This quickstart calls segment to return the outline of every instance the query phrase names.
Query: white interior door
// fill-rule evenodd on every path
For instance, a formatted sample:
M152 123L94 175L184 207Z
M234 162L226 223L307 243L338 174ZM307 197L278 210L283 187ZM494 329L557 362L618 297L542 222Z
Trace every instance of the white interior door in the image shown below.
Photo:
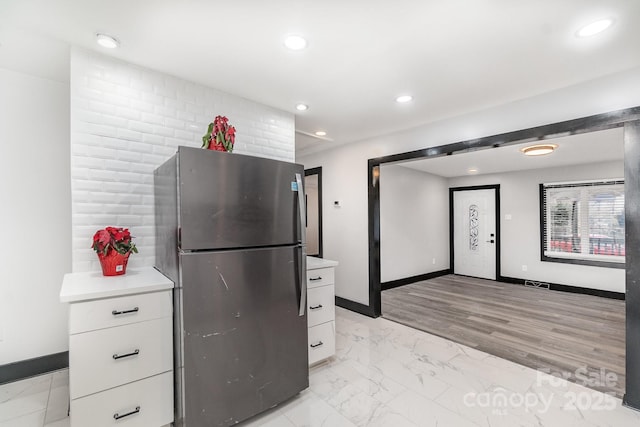
M496 279L496 245L497 239L495 226L496 222L495 200L496 194L496 189L480 189L478 190L462 190L453 192L454 260L454 274L458 274L494 280Z

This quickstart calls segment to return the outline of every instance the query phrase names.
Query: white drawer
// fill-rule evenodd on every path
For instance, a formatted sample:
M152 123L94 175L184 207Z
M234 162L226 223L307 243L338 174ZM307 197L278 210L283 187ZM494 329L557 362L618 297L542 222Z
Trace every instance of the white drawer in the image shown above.
M173 422L173 374L169 372L71 401L71 427L110 427L114 426L123 427L159 427ZM137 407L140 411L116 420L114 416L121 416L136 411Z
M309 327L315 326L330 321L335 320L335 306L334 285L329 285L325 286L317 287L308 290L307 298L308 318L307 317Z
M308 341L309 345L308 349L309 359L309 366L319 361L327 358L335 354L335 322L332 321L308 328Z
M70 307L69 326L71 334L124 325L164 317L172 316L172 291L165 291L141 294L76 303L72 303Z
M79 334L71 335L69 354L70 395L73 399L171 370L173 362L172 327L172 317L159 319Z
M316 269L307 271L307 288L312 288L325 285L334 284L334 270L333 266L328 268Z

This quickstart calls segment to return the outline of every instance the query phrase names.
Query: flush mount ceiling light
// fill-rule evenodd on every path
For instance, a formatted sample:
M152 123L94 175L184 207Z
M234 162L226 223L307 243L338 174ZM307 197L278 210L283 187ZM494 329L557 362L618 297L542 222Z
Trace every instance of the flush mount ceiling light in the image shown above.
M608 18L609 19L602 19L591 23L583 27L576 33L578 37L584 38L585 37L589 37L595 35L604 31L610 27L613 23L613 20Z
M396 98L396 102L401 103L405 103L409 102L413 100L413 97L410 95L401 95Z
M466 171L470 174L476 174L478 171L478 169L476 168L470 168Z
M285 38L284 43L284 44L288 49L293 50L301 50L307 47L307 41L302 36L296 35L290 35Z
M302 103L298 103L295 108L299 111L305 111L309 109L308 105Z
M528 156L539 156L549 154L553 152L559 146L556 144L538 144L540 145L535 145L527 147L522 148L520 151L524 154Z
M316 131L315 134L317 136L325 136L328 134L324 131Z
M113 49L118 48L120 44L118 40L110 35L99 33L96 34L96 39L97 43L101 46L109 49Z

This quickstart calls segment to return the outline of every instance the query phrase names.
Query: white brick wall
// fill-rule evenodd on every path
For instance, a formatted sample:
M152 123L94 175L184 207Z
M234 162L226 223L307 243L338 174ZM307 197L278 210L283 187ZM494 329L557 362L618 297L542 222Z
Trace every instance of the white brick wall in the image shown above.
M203 86L74 47L71 52L71 72L70 76L71 98L71 162L73 271L101 270L96 256L91 247L91 239L96 230L110 225L130 228L140 253L130 256L129 267L154 266L154 245L153 170L175 153L178 145L200 147L202 137L208 125L216 115L226 115L237 131L234 153L246 154L294 162L294 115Z

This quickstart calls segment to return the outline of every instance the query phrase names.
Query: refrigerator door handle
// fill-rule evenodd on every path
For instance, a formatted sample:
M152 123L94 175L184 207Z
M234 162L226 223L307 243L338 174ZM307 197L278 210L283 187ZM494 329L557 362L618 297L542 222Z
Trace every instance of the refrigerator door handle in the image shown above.
M301 174L297 173L295 175L297 187L300 222L301 261L300 268L300 293L299 312L299 316L304 316L306 309L306 293L307 289L306 278L306 225L305 216L306 210L303 183Z
M298 196L298 200L300 223L300 241L303 247L306 247L306 210L304 192L303 183L301 174L297 173L295 174Z

